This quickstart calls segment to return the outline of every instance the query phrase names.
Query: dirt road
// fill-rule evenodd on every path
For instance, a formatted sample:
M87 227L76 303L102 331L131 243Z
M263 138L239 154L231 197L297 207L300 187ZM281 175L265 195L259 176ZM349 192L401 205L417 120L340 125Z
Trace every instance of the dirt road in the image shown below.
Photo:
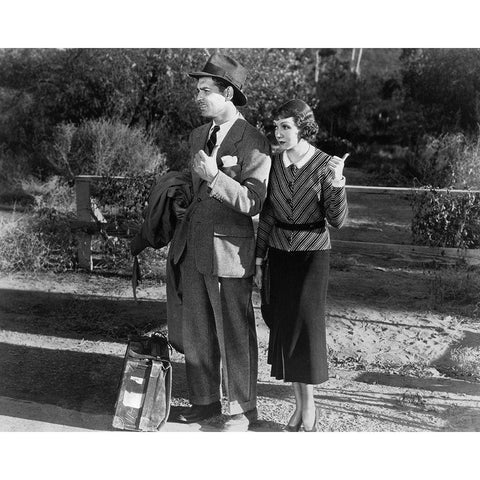
M330 380L316 389L315 396L321 408L320 424L323 431L480 431L480 384L472 379L448 377L449 353L466 338L480 338L479 324L459 324L457 317L429 312L425 307L426 288L419 272L378 270L355 262L347 268L343 259L341 269L333 269L330 289L328 325L328 340L331 361ZM128 334L163 323L165 319L165 287L148 281L140 286L138 306L133 302L129 279L85 274L44 274L35 276L13 275L0 279L0 368L2 375L0 386L0 431L110 431L117 387ZM259 420L252 431L281 431L292 410L294 401L290 387L270 378L266 360L267 330L256 307L260 352L260 366L258 390ZM173 390L173 414L181 406L188 404L183 356L175 352L172 357L174 381ZM218 430L222 422L222 417L202 425L181 426L175 423L167 423L166 431ZM403 288L406 293L399 297L394 294Z

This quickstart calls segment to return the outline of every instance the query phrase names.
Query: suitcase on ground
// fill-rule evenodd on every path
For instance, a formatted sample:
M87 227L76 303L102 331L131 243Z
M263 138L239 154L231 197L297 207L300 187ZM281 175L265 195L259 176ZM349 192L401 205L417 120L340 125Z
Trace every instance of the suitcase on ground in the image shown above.
M170 360L168 339L163 335L155 334L149 337L140 337L129 341L127 348L115 409L115 414L113 420L113 427L123 430L142 431L156 431L161 429L167 421L170 410L172 375Z

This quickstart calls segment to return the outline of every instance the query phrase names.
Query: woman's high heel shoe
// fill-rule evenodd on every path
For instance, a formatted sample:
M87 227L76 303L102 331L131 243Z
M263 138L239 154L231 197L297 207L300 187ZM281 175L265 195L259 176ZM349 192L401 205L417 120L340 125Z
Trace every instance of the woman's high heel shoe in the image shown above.
M318 417L319 417L317 408L315 408L315 419L313 424L312 429L306 429L304 425L304 431L307 432L318 432Z
M289 423L284 427L284 431L291 432L297 432L300 430L302 423L302 419L301 414L297 421L297 423L292 424L291 425L290 420L291 422L295 415L294 413L290 419Z
M291 432L297 432L299 431L302 424L302 420L300 418L300 420L297 424L293 425L288 424L284 427L284 431Z

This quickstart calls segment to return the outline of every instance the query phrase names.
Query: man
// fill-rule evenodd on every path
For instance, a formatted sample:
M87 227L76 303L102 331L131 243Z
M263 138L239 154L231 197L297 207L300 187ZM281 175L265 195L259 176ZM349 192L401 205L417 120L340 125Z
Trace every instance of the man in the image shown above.
M191 406L179 417L179 421L187 423L200 422L221 413L220 392L222 376L228 402L229 417L223 430L243 431L257 418L256 401L256 388L258 364L257 340L251 294L255 264L254 255L255 243L252 217L259 213L266 197L268 176L271 164L269 143L266 138L243 118L236 107L246 104L247 99L242 90L246 79L246 70L235 60L225 55L213 54L208 60L203 70L188 74L197 80L196 102L202 116L212 121L192 131L190 139L191 165L194 196L193 202L187 211L181 232L176 232L172 245L174 262L180 262L183 302L183 338L189 394Z

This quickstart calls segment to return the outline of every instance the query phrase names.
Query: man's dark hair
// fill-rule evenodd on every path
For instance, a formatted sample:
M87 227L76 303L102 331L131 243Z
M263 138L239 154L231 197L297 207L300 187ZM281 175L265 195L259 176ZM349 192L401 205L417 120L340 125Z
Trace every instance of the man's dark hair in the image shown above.
M222 93L228 87L232 85L227 81L221 78L213 77L212 78L212 79L215 84L219 89Z

